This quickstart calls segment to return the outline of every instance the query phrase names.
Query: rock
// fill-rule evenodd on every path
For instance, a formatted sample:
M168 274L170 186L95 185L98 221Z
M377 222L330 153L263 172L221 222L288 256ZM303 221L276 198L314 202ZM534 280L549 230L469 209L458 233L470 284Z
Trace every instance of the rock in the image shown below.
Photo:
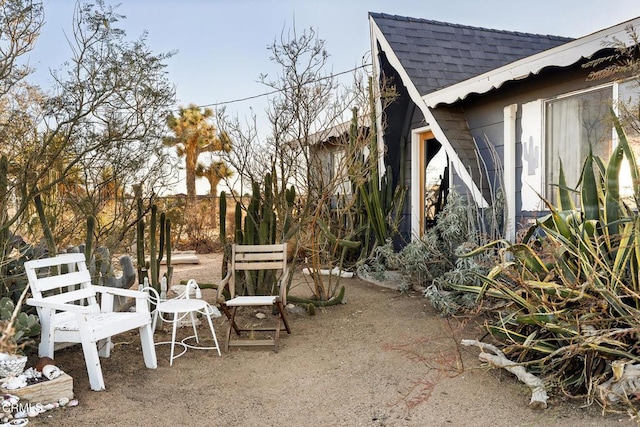
M257 313L256 313L255 317L259 319L263 319L267 316L263 313L259 312Z
M44 366L51 365L55 365L55 363L54 359L47 357L43 357L38 359L35 365L35 369L38 371L42 372L42 370Z
M307 310L303 307L292 305L294 304L288 304L286 308L289 313L300 315L305 315L307 312Z

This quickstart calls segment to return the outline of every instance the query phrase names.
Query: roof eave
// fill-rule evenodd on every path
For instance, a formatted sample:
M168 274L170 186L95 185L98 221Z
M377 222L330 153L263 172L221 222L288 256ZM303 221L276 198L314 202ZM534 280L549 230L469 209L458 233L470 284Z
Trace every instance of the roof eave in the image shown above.
M628 38L627 27L632 26L640 26L640 17L591 34L556 47L516 61L496 69L437 91L427 94L422 97L425 103L431 108L441 104L451 104L459 100L463 100L470 94L474 93L481 94L500 87L506 82L525 78L533 74L537 74L543 69L550 66L566 67L575 63L584 58L589 58L595 53L605 48L603 44L605 40L611 42Z
M400 75L403 83L407 89L408 94L411 99L421 111L423 115L429 124L430 128L449 156L450 162L463 182L469 190L473 199L479 207L484 208L488 206L488 202L484 197L480 189L474 181L468 171L463 164L455 150L439 125L433 116L428 106L424 104L423 99L382 32L373 18L370 15L370 26L372 47L372 51L377 55L376 43L380 43L382 51L386 53L391 66L393 66ZM379 71L374 63L374 76L379 78ZM379 129L381 127L381 116L377 117Z

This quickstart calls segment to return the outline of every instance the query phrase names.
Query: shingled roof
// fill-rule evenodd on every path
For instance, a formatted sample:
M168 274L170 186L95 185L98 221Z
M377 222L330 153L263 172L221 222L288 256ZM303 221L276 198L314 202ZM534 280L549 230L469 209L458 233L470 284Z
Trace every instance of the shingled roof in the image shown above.
M551 48L567 43L573 39L564 37L523 33L467 26L436 21L377 13L369 13L371 17L386 39L414 84L421 95L425 95Z

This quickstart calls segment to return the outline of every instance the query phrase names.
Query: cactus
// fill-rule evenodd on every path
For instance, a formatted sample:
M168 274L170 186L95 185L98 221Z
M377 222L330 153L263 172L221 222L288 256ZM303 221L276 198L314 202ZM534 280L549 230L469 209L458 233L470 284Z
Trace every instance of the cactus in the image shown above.
M7 156L3 154L0 158L0 224L5 225L8 214L8 161ZM0 247L2 251L2 260L4 265L5 256L10 252L11 248L9 244L9 231L8 227L3 227L0 230Z
M143 286L145 277L148 279L148 270L146 262L144 247L144 237L145 223L143 213L142 198L137 198L137 215L138 220L136 229L137 233L136 242L137 267L138 273L138 284Z
M38 316L34 314L28 314L24 312L20 312L15 319L13 325L15 331L12 337L13 342L19 346L25 341L40 334L41 328ZM9 297L4 297L0 299L0 321L5 322L9 321L11 319L15 306L14 302Z
M160 282L161 278L160 273L162 260L166 252L166 271L164 275L168 286L170 286L173 272L173 268L171 264L171 223L164 212L160 213L160 217L158 222L158 209L156 205L152 205L151 210L149 226L149 263L144 257L144 219L142 213L142 203L139 198L138 203L139 220L137 230L138 283L142 285L145 283L144 279L146 278L152 287L160 292Z
M227 208L226 201L226 191L221 191L219 198L219 237L221 245L225 246L224 245L226 242L226 212Z
M352 182L352 186L355 196L356 220L357 230L365 230L359 234L359 238L363 243L361 254L361 258L366 258L375 245L384 245L388 239L393 238L396 232L398 223L401 217L401 213L406 191L404 184L404 155L406 148L406 139L402 138L400 151L401 155L399 183L395 186L392 168L388 166L381 177L378 167L377 136L375 124L375 117L372 117L372 124L373 128L369 136L369 150L368 165L364 164L362 166L369 170L368 180L362 183ZM357 131L357 113L354 109L349 144L355 147ZM375 110L372 106L371 110L373 115Z
M274 244L279 240L278 235L283 236L286 241L290 236L291 220L296 194L293 186L289 189L285 188L284 195L285 204L281 218L277 214L276 202L277 184L273 173L267 173L264 178L264 184L262 188L258 182L252 182L252 194L251 199L246 209L246 214L243 222L242 215L242 207L238 202L235 213L235 244ZM251 295L269 293L275 280L274 271L261 272L248 272L236 280L236 289L239 294L245 293ZM278 227L278 219L283 219L280 227ZM221 215L221 225L223 220ZM223 265L227 264L223 260Z
M95 249L92 256L88 261L88 266L93 284L97 285L128 289L134 284L136 277L136 271L133 265L133 261L129 255L124 255L120 257L119 261L122 274L117 277L112 265L110 252L107 247L101 246ZM61 253L87 253L86 244L78 246L71 246L61 251ZM62 272L67 272L65 265L63 266Z
M345 287L341 286L338 294L327 300L321 300L314 298L304 298L288 295L287 298L288 301L299 304L303 304L307 306L307 311L312 314L309 309L307 305L312 305L318 307L324 307L342 304L344 300L345 291Z
M171 263L171 253L172 249L171 242L171 223L170 219L166 219L164 228L165 232L166 262L166 269L165 276L167 280L167 286L170 286L173 276L173 267Z
M224 279L228 271L228 265L230 257L230 246L227 241L226 230L226 214L227 210L226 195L226 191L221 191L219 199L219 225L220 229L219 236L220 242L223 252L223 256L221 270L221 275Z
M159 281L159 270L157 260L157 206L153 205L151 208L151 214L149 235L150 243L149 247L150 257L149 266L150 264L150 270L151 278L150 276L151 285L156 291L160 292Z
M237 203L235 208L234 241L237 244L242 244L244 240L242 225L242 207L240 203Z

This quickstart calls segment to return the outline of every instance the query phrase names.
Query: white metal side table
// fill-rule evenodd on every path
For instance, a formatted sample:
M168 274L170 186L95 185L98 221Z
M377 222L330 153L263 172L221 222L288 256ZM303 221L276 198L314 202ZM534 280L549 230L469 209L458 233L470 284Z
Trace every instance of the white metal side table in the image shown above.
M201 299L177 298L159 302L156 307L157 314L163 322L172 322L172 341L158 342L155 344L171 344L170 366L172 366L173 360L186 353L188 348L206 350L216 350L219 356L221 355L218 342L211 318L212 309L207 302ZM197 345L200 341L198 335L196 327L196 314L199 313L206 318L212 335L213 340L215 345L205 347ZM190 318L194 335L188 336L177 343L176 339L178 324L188 315ZM175 348L176 344L182 346L182 350L179 354L175 355ZM195 339L196 344L189 344L188 341Z

